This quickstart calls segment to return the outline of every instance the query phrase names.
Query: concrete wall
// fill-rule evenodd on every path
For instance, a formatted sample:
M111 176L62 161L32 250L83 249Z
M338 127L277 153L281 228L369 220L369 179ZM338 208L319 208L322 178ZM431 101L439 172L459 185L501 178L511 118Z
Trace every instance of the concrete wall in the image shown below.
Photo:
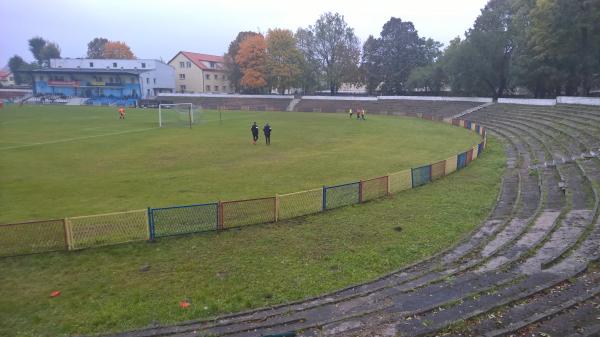
M498 98L498 103L505 104L516 104L525 105L546 106L552 106L556 105L556 100L554 99L520 99L504 98L500 98L499 100Z
M460 97L426 96L378 96L377 98L381 100L406 100L429 101L451 101L470 102L485 103L489 103L493 102L493 98L477 97Z
M570 97L561 96L557 97L557 103L560 104L586 105L599 106L600 106L600 98L582 97Z

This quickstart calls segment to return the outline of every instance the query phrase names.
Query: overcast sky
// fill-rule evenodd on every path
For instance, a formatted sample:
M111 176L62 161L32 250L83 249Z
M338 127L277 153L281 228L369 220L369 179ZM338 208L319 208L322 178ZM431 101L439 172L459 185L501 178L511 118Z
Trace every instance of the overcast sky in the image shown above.
M17 54L31 62L32 58L26 41L33 36L40 36L59 45L62 51L62 57L84 57L87 50L87 43L95 37L103 37L126 42L138 58L155 58L167 61L181 50L220 55L224 53L238 32L247 30L265 32L270 28L286 28L294 31L299 27L312 26L321 14L328 11L341 13L363 43L370 34L378 37L384 23L392 17L398 17L405 21L412 21L421 37L430 37L445 44L456 36L463 36L488 0L373 0L360 1L346 0L294 0L286 1L264 0L212 0L0 0L0 67L6 64L10 57Z

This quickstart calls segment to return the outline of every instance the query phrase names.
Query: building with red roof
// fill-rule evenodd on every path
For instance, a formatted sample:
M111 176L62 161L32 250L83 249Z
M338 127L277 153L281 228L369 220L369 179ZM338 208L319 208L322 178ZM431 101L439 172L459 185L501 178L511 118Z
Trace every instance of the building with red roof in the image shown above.
M0 70L0 85L4 87L13 86L15 85L14 77L12 73L10 71Z
M228 80L225 70L225 61L223 56L211 55L184 51L180 51L167 63L175 69L176 92L185 93L232 93L233 89Z

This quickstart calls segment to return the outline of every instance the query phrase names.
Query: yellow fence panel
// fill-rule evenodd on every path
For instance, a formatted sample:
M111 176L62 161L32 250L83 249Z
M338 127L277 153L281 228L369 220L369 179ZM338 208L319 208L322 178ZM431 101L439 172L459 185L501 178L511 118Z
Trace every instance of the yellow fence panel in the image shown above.
M458 159L457 155L455 155L451 157L447 159L446 158L445 174L447 175L457 170L457 165Z
M412 173L410 169L408 169L400 172L394 173L388 175L389 183L389 192L393 194L398 192L412 188Z
M431 165L431 179L434 180L438 179L444 176L445 174L446 165L446 161L445 160L437 162Z
M479 155L478 150L479 146L477 145L476 144L473 148L473 160L475 160L478 156Z
M321 188L316 189L293 193L281 195L278 196L279 200L279 212L278 219L287 219L305 215L317 213L323 210L323 189Z
M92 247L109 245L134 241L140 241L149 239L149 231L148 226L147 209L124 212L112 213L98 215L74 217L66 219L69 231L69 241L72 249L80 249Z
M53 251L66 249L65 233L63 219L57 220L36 221L4 225L0 225L0 256L10 256L37 253Z
M220 207L220 224L222 229L270 222L274 222L276 217L276 197L269 197L267 198L263 198L247 200L242 200L221 202Z

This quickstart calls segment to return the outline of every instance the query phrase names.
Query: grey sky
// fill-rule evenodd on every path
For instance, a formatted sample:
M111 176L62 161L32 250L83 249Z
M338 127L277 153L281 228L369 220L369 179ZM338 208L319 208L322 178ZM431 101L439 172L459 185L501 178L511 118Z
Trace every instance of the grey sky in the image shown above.
M28 49L27 40L36 35L59 44L63 57L85 57L88 42L97 36L126 42L138 58L155 58L167 61L180 50L222 55L239 31L249 30L265 32L270 28L286 28L292 30L314 24L320 14L328 11L341 13L363 43L369 35L378 36L384 23L394 16L414 23L421 36L430 37L445 44L455 36L462 36L474 21L488 0L373 0L369 1L337 0L308 0L286 1L265 0L245 1L223 0L211 1L195 0L0 0L0 67L7 63L10 57L17 54L29 61L33 59Z

